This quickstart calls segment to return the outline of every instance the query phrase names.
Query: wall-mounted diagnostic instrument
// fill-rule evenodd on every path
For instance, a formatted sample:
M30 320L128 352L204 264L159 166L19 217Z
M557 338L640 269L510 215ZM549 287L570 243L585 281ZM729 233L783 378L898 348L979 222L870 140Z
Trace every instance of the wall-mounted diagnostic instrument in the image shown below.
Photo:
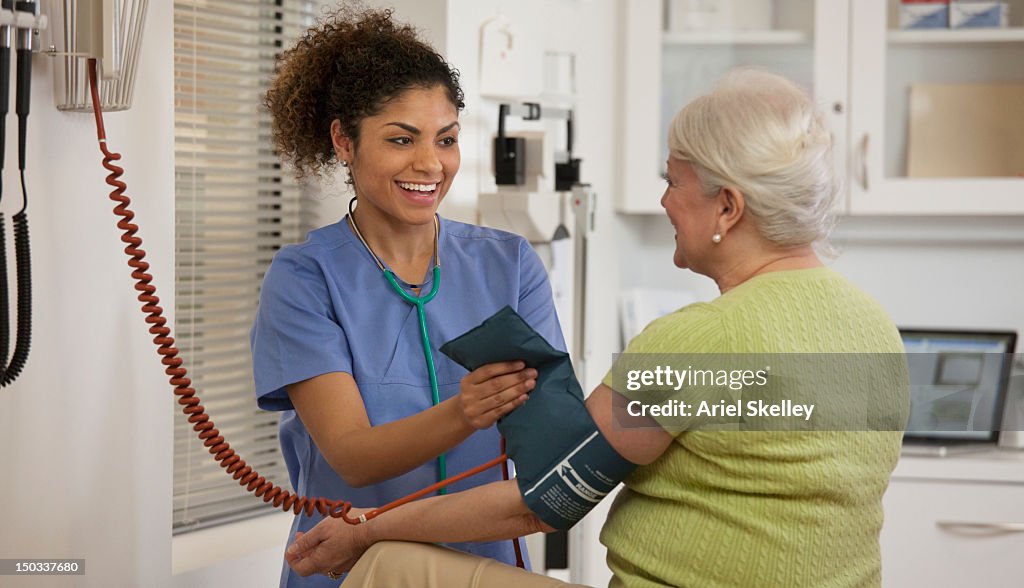
M20 204L14 207L17 211L12 217L16 267L16 316L17 332L13 352L10 356L10 304L9 295L12 289L8 278L6 246L6 224L0 208L0 387L9 385L19 376L27 361L30 347L32 318L30 244L27 212L28 206L28 192L25 180L27 129L30 101L32 55L34 39L41 29L46 29L47 19L41 15L38 2L3 0L0 4L0 172L6 158L6 116L9 111L12 38L15 47L16 75L16 98L15 109L18 120L18 167L20 176L21 194ZM4 204L4 194L0 185L0 205Z

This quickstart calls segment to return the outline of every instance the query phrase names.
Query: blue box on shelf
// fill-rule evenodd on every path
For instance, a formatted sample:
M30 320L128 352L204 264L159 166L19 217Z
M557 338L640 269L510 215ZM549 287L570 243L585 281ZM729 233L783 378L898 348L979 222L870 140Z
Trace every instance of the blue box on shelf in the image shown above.
M923 29L950 28L950 6L948 1L920 1L908 2L904 1L899 5L899 24L901 29Z
M1003 2L953 0L950 9L950 27L955 29L966 28L995 28L1006 27L1008 23L1008 4Z

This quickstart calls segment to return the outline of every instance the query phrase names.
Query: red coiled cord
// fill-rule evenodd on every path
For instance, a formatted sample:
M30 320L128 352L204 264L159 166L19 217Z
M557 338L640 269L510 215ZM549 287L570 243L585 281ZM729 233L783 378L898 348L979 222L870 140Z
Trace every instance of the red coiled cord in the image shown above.
M127 244L124 250L129 257L128 264L133 270L130 276L137 281L135 285L145 318L161 359L183 412L215 460L242 486L276 508L310 516L317 512L324 516L339 517L353 525L373 518L392 509L506 461L508 457L504 454L491 461L388 504L356 518L347 516L353 505L346 501L296 495L266 480L235 453L207 414L191 384L167 322L148 271L150 265L144 260L145 251L141 249L142 239L137 234L139 227L131 222L135 215L130 209L130 198L124 194L127 185L119 179L125 170L112 163L121 158L120 154L108 151L96 77L96 61L90 58L88 70L91 94L100 150L104 156L102 165L111 173L106 177L106 183L115 188L109 195L110 199L118 203L113 212L120 217L116 227L124 231L120 239Z
M325 499L321 497L313 498L295 495L271 483L261 476L234 452L206 413L188 377L166 319L150 275L148 262L144 261L145 251L141 249L142 239L136 234L139 227L131 222L135 215L129 208L130 198L124 194L127 185L119 179L125 170L112 163L121 158L120 154L108 151L96 78L96 60L89 59L89 81L100 149L104 156L103 165L110 173L106 178L106 183L115 188L109 195L110 199L118 203L113 212L121 218L116 225L123 231L121 241L127 244L124 250L129 257L128 265L133 268L131 275L136 281L134 288L139 292L137 299L143 303L142 310L161 359L183 412L209 451L225 470L249 491L278 507L296 514L304 512L310 517L315 511L325 516L340 517L353 524L358 523L358 519L349 519L346 515L352 507L350 502Z

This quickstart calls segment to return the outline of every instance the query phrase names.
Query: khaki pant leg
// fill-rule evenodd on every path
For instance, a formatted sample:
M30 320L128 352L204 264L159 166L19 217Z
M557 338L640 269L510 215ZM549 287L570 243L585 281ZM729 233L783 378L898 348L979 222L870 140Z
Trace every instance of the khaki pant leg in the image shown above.
M533 573L489 559L430 544L407 542L388 541L375 544L358 561L344 582L344 588L567 588L587 588L579 585L568 584L549 577Z

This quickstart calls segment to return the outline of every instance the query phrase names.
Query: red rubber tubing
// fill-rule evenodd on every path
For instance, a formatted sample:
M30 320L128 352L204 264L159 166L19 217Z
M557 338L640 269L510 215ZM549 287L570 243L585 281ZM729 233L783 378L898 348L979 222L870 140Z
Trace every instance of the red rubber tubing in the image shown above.
M131 268L138 300L143 303L142 310L165 369L183 412L215 460L242 486L276 508L310 516L317 512L324 516L339 517L351 524L359 524L362 520L347 516L352 507L351 502L320 497L308 497L294 494L268 481L245 462L229 445L205 410L191 383L159 302L142 246L142 238L137 235L139 227L131 222L135 215L130 209L131 199L124 193L128 187L120 178L125 170L113 163L122 157L119 153L111 152L107 146L98 88L95 59L89 59L88 73L99 146L104 156L102 166L110 172L105 181L114 188L108 197L118 205L112 210L120 219L116 226L123 231L121 238ZM503 462L508 458L504 454L491 461L369 512L363 518L368 520L392 509Z

